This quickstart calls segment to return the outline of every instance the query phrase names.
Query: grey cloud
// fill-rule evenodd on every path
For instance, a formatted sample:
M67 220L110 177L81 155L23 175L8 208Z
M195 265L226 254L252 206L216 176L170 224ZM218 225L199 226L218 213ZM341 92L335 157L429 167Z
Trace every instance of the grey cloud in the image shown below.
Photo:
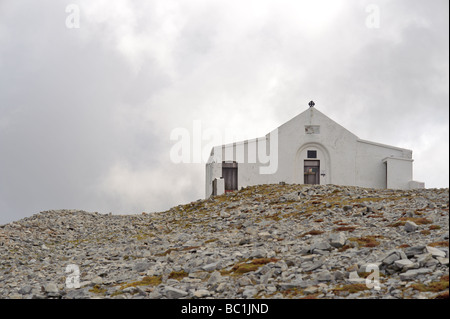
M134 77L121 55L94 38L82 44L76 36L71 35L64 25L64 7L59 7L63 11L51 10L55 6L37 5L35 15L30 15L30 8L25 5L16 9L16 14L25 18L12 21L18 16L7 16L3 20L3 29L7 26L8 36L1 56L2 68L0 84L4 88L0 95L0 116L6 118L6 128L0 131L1 156L0 161L0 196L3 203L0 222L23 217L40 210L69 207L76 208L95 207L100 198L92 192L118 156L122 156L127 152L133 155L128 146L139 132L130 131L128 127L119 127L116 114L122 103L132 103L140 98L138 92L151 92L153 86L146 76ZM51 29L34 27L43 19L54 19L60 16L59 26ZM152 132L146 131L146 142L154 145ZM150 88L142 86L140 80L146 83Z
M324 28L309 27L297 18L298 1L250 2L237 11L236 3L164 1L99 2L73 1L82 7L81 28L73 31L64 27L66 3L50 1L4 1L0 3L0 224L46 209L59 208L77 208L103 212L130 213L161 210L203 197L204 191L204 168L202 164L172 164L168 154L173 143L169 138L171 130L177 127L192 128L193 120L201 120L204 127L214 126L224 132L229 125L242 131L254 129L264 134L303 111L312 98L319 109L363 139L412 148L414 152L416 179L425 181L428 186L448 187L448 1L365 1L354 4L342 1ZM365 26L366 5L375 2L381 9L381 29L371 30ZM430 173L426 167L430 162L426 155L435 152L431 162L435 169ZM447 131L447 137L435 138Z

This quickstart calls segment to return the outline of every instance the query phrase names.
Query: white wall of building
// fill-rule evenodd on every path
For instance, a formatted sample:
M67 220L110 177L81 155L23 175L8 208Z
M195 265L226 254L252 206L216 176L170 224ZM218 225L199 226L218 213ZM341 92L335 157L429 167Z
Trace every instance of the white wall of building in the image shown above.
M379 188L392 188L391 186L399 184L392 184L392 179L395 175L390 175L389 177L390 185L388 182L386 171L386 164L383 160L387 157L404 158L406 161L402 163L406 170L410 170L412 173L412 152L409 150L382 144L372 142L363 140L358 140L357 144L356 163L356 186ZM406 189L406 183L412 179L412 174L404 174L399 171L396 173L401 175L397 178L404 181L404 187L399 187ZM390 171L395 174L395 170Z
M383 160L383 164L384 162L386 166L387 184L387 188L396 189L409 189L409 183L412 179L412 159L401 158L393 157L388 157Z
M381 188L399 188L404 189L423 186L419 183L412 183L412 150L362 140L320 112L316 108L312 107L282 125L277 129L264 137L220 146L214 148L206 166L206 198L212 193L212 180L217 177L221 177L221 161L236 161L238 165L238 188L254 185L282 182L304 184L304 161L307 157L307 150L317 150L317 158L320 162L320 184L331 184ZM271 138L277 135L277 169L275 174L261 174L260 167L268 165L260 163L258 153L264 150L269 154Z

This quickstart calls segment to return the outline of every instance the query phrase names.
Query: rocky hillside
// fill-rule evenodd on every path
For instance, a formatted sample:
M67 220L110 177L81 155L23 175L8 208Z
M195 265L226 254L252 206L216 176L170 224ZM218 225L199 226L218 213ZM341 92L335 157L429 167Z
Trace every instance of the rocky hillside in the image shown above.
M381 190L354 187L294 185L261 185L176 207L161 213L130 215L108 215L71 210L47 211L0 227L0 298L448 298L449 189L428 189L403 191ZM375 280L379 273L379 286Z

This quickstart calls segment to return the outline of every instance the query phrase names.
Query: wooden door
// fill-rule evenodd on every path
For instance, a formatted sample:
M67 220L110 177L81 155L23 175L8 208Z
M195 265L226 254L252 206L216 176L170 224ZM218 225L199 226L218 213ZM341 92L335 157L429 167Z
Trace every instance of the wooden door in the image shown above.
M234 191L238 189L238 169L237 164L236 162L228 163L224 163L226 162L222 163L222 176L224 179L225 188L225 192L227 192Z
M318 160L305 160L304 163L304 184L320 184L320 161Z

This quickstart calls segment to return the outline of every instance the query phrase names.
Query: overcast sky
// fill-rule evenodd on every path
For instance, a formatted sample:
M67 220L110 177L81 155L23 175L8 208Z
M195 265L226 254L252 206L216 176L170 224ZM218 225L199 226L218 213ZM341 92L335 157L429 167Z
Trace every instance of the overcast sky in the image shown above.
M62 208L123 214L160 211L205 197L205 164L178 164L171 162L169 153L175 142L170 140L170 133L177 128L184 128L192 132L194 123L201 123L202 129L217 128L223 133L224 142L233 142L230 132L236 132L239 140L262 136L308 108L307 102L314 100L318 109L362 139L414 150L414 179L425 182L427 187L449 187L449 0L298 1L226 0L153 1L87 0L60 1L49 0L0 0L0 225L46 210Z

